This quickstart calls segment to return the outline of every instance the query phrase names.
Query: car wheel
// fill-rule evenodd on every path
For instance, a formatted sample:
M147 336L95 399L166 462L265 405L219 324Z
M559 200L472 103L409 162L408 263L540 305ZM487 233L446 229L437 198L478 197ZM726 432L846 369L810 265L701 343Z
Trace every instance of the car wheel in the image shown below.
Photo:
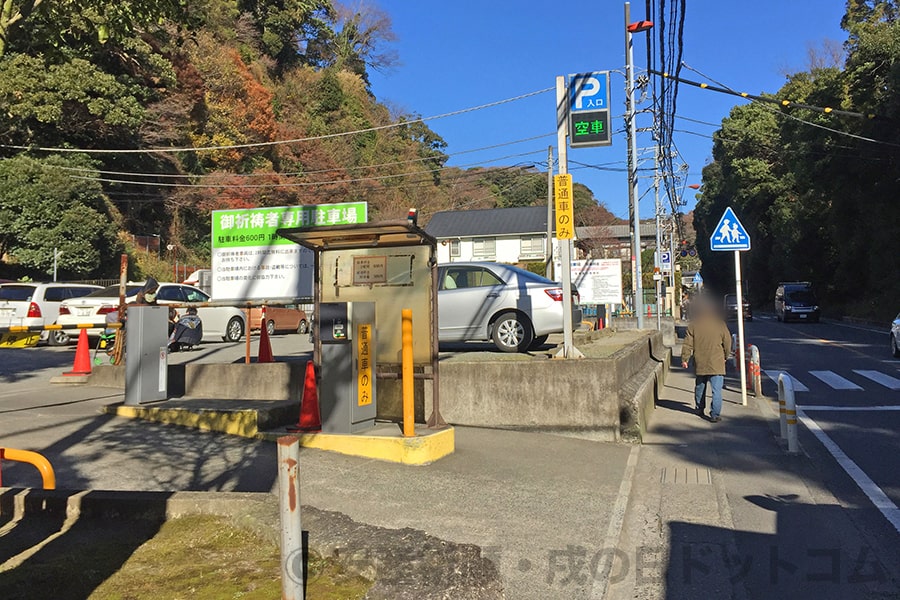
M891 337L892 353L895 358L900 358L900 341L898 341L896 337L892 334Z
M309 332L309 326L307 321L305 320L301 320L298 326L297 331L299 334L305 334Z
M533 339L533 331L530 323L515 312L507 312L502 314L494 321L492 329L492 340L498 349L505 352L522 352L528 349Z
M223 337L224 341L237 342L242 338L244 331L244 327L243 320L239 317L234 316L228 321L225 334Z
M546 343L550 335L543 335L535 337L529 347L529 349L533 350L538 349Z
M273 320L268 320L266 324L266 329L269 336L270 336L274 335L276 331L275 326L275 324Z
M51 346L64 346L69 344L71 338L65 331L61 330L54 330L49 332L48 333L48 344Z

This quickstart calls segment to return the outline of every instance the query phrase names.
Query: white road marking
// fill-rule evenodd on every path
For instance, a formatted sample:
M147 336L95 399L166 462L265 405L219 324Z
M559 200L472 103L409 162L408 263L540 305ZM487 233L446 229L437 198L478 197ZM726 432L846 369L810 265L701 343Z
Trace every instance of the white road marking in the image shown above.
M618 547L633 483L636 468L639 456L640 446L631 447L617 497L612 509L611 515L605 539L603 549L614 549ZM612 571L613 565L610 564L608 568L604 568L600 578L595 578L592 588L591 598L601 600L606 597L610 582L609 575Z
M808 392L809 388L785 371L768 370L764 370L765 374L773 381L777 384L779 375L783 372L788 375L791 379L793 384L793 388L795 392Z
M841 467L885 517L898 533L900 533L900 509L866 473L822 430L816 422L805 414L807 407L798 410L798 418L817 438L835 459Z
M803 405L802 409L806 411L851 412L859 411L868 412L891 411L900 411L900 405L861 406L840 406L818 405Z
M809 371L810 374L819 379L831 387L836 390L859 391L863 390L863 388L852 382L831 371Z
M854 370L854 372L894 391L900 390L900 379L891 376L875 370Z

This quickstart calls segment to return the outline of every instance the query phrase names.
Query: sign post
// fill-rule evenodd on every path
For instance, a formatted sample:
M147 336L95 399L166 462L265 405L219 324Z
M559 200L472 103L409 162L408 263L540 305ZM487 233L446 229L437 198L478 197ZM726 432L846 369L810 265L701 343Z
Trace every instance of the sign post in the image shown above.
M751 245L749 235L731 208L727 207L710 238L710 249L714 251L734 251L735 275L738 333L738 353L740 374L742 405L747 406L746 373L746 366L743 312L743 300L740 252L750 250Z
M571 249L574 232L572 181L571 176L567 174L567 149L566 144L568 105L565 77L557 75L556 82L557 110L558 129L557 133L558 153L558 174L554 179L555 188L554 193L557 216L556 221L558 243L560 255L563 295L563 305L564 343L562 349L557 356L563 358L583 358L583 354L574 347L572 305ZM564 203L569 205L565 212L559 210ZM568 236L564 238L560 234Z

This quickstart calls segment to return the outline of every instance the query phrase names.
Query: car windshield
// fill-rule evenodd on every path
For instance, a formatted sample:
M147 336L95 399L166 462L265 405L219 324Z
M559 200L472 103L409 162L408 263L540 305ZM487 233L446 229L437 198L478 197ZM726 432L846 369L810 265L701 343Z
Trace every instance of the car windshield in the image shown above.
M0 287L0 300L19 301L30 301L35 290L35 286L29 285L4 285Z
M102 297L106 298L111 297L119 297L119 285L114 285L112 286L108 286L102 289L94 291L86 296L87 298L94 297ZM143 284L126 284L126 297L134 296L143 288Z
M800 289L798 290L793 290L787 291L785 295L787 300L791 302L805 303L809 303L813 304L816 303L816 298L813 292L808 289Z

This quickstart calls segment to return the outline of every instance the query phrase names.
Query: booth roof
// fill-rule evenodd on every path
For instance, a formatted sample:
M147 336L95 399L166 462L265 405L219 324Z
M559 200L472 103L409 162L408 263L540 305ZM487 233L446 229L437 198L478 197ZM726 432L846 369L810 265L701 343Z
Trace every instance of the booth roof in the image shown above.
M372 223L338 226L318 226L291 228L281 228L276 231L278 235L315 251L334 249L341 249L429 245L436 246L436 239L422 229L405 221L393 221L389 222Z

